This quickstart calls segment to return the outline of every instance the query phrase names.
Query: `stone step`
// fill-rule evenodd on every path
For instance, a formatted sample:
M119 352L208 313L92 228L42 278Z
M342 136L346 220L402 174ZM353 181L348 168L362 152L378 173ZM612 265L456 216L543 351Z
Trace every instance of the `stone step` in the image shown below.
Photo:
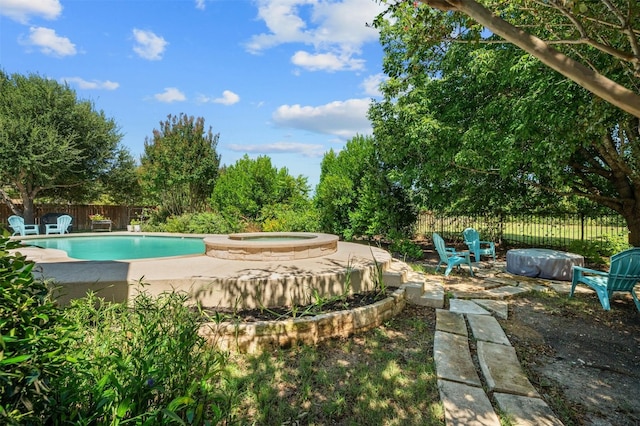
M477 341L477 354L479 363L487 385L490 392L498 392L539 398L540 396L528 379L522 369L519 362L514 347L506 345L482 341Z
M481 299L471 299L471 301L477 304L485 309L489 311L495 316L501 319L508 319L508 303L503 300Z
M436 330L460 335L467 337L468 333L465 320L463 315L445 310L441 309L436 309Z
M440 395L440 399L444 407L445 419L446 426L500 426L500 422L487 396L482 388L472 386L440 379L437 381Z
M449 306L450 311L463 314L472 314L487 315L491 315L491 313L477 304L469 300L459 299L449 299L450 308Z
M401 285L405 289L407 300L409 301L420 298L424 293L425 290L424 281L410 281Z
M493 397L501 411L508 417L513 425L520 426L562 426L563 424L556 416L543 399L500 393L494 393Z
M382 273L382 277L384 284L388 287L399 287L406 282L406 272L397 270L387 270Z
M511 345L507 337L499 323L493 316L473 314L467 314L467 319L473 335L478 341L482 341L495 343L508 346Z
M472 360L468 344L468 338L465 336L440 331L436 331L434 338L434 358L436 370L436 374L438 378L461 383L477 387L481 387L481 382Z

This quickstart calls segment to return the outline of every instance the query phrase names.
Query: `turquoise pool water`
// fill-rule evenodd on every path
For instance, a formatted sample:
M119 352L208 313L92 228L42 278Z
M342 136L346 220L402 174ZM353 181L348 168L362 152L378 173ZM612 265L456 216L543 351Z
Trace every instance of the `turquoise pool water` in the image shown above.
M153 258L197 254L205 254L205 248L204 241L200 238L151 236L137 235L135 236L106 236L84 237L61 237L23 240L25 244L46 248L59 249L65 251L69 257L84 260L123 260Z

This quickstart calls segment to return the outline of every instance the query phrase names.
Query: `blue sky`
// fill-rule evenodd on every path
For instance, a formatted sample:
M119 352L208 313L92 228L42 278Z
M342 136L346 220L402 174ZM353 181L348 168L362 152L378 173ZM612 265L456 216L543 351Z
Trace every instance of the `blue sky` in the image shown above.
M322 157L329 149L340 150L348 139L357 134L371 134L371 128L365 114L371 99L379 96L378 85L382 78L382 53L376 30L366 26L383 7L374 0L0 0L0 67L7 73L36 74L69 84L82 99L88 99L116 121L124 135L122 142L137 159L143 152L144 142L168 115L184 114L205 118L205 125L220 135L218 149L223 164L231 165L245 154L253 158L267 154L276 168L286 167L293 176L305 175L313 189L318 182Z

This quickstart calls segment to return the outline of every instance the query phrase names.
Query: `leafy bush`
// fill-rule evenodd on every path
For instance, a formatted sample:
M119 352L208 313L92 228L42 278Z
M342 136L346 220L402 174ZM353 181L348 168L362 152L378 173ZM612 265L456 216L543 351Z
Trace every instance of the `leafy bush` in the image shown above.
M319 216L318 212L310 202L306 209L295 209L289 205L285 204L272 205L264 208L262 212L263 220L262 230L266 232L317 232L319 229Z
M188 295L172 292L156 297L140 292L129 307L124 303L109 303L92 295L73 301L71 306L65 310L65 318L83 332L71 347L77 362L55 381L56 402L55 423L112 424L132 420L137 424L215 424L229 417L231 400L224 392L224 369L226 365L226 356L210 346L198 332L203 322L203 313L186 306Z
M579 254L585 257L585 260L590 263L603 265L607 263L609 257L617 253L625 250L629 248L628 240L626 235L614 236L616 237L606 236L599 237L597 240L581 241L573 241L569 247L569 251Z
M239 220L228 218L218 213L210 212L187 214L167 218L165 223L157 223L151 222L143 225L143 230L153 232L193 233L202 234L224 234L238 232L242 226Z
M65 327L60 311L50 298L48 286L44 282L35 280L32 275L34 264L18 253L13 254L7 250L19 248L19 243L0 236L0 424L43 424L46 419L43 413L47 413L51 403L51 381L56 379L61 373L63 366L68 363L64 350L67 343L69 329Z
M404 260L408 259L415 260L419 260L424 257L424 253L421 247L417 244L409 239L401 237L396 236L389 245L389 249L392 253L396 253L402 256Z

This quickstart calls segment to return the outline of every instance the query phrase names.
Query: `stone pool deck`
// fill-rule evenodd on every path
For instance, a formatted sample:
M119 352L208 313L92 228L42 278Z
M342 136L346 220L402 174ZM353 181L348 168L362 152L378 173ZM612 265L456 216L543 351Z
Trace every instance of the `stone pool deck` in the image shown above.
M63 304L74 298L83 297L90 289L107 300L120 301L131 300L140 289L139 282L147 284L143 289L152 295L174 290L184 291L207 308L219 306L242 309L251 309L263 306L278 306L309 303L315 290L324 295L339 295L345 291L345 281L348 277L351 292L356 293L369 290L377 278L377 268L387 269L392 259L389 253L381 249L360 244L340 242L336 252L325 256L304 259L253 261L223 259L202 255L120 261L84 261L70 258L61 250L26 247L18 250L37 263L34 272L36 277L54 280L59 287L58 300ZM126 232L113 232L108 235L133 235ZM159 235L152 233L137 233L134 235Z

